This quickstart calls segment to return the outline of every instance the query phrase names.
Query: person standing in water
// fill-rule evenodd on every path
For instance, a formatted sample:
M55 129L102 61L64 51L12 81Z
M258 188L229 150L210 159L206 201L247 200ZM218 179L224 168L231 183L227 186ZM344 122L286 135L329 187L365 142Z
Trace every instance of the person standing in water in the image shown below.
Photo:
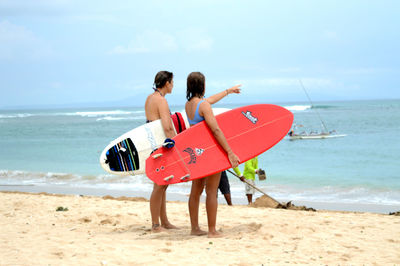
M185 106L185 110L188 117L189 123L192 126L204 120L215 138L227 154L230 162L233 168L238 166L239 159L230 147L223 133L219 127L212 110L211 105L217 102L226 96L232 93L240 93L240 84L212 96L204 100L205 88L205 78L203 74L199 72L191 72L187 79L187 92L186 94L187 102ZM191 223L191 235L205 235L207 232L200 229L198 222L198 218L200 197L205 185L206 189L206 207L208 224L208 237L221 237L221 235L216 229L216 220L218 203L217 196L218 189L221 173L217 173L204 178L193 180L188 204Z
M174 130L170 115L170 111L167 100L165 99L165 95L171 93L173 88L173 72L161 71L156 74L154 84L154 92L147 97L145 104L145 112L147 123L160 119L166 138L173 138L176 134ZM166 203L166 190L169 185L158 185L154 182L153 190L150 199L150 208L152 223L152 232L159 232L168 229L177 229L177 227L171 224L167 218Z

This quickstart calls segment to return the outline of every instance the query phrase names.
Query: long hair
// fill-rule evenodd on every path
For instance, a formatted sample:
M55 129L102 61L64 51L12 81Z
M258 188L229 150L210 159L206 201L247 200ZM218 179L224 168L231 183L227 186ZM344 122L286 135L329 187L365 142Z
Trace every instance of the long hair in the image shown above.
M164 87L167 81L170 82L172 81L173 77L173 73L168 71L160 71L156 74L154 82L155 89L156 89Z
M205 86L205 76L200 72L193 72L188 75L187 80L187 88L186 97L188 101L194 97L202 97L204 96Z

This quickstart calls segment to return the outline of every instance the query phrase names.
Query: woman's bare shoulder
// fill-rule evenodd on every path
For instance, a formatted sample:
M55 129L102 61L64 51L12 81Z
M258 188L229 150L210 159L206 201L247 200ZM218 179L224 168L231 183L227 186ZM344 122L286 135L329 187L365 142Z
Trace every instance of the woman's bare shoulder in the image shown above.
M203 111L206 110L211 110L211 105L207 100L203 100L200 104L199 109L202 109Z
M167 102L166 98L160 95L156 94L152 94L148 95L146 99L146 103L153 105L159 105L157 104L167 103Z
M199 114L204 117L207 115L205 114L212 114L212 110L211 105L208 101L204 100L204 101L200 103L199 110Z

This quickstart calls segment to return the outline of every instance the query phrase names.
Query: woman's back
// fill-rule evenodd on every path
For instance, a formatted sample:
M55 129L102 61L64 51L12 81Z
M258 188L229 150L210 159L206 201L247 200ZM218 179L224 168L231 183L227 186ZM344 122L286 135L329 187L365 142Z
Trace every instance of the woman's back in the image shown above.
M152 121L157 120L161 118L158 108L159 105L161 100L164 99L161 95L153 94L152 92L147 98L145 104L145 114L146 118L148 121Z
M192 99L186 103L185 109L188 119L190 125L192 126L204 120L204 118L201 114L200 116L200 107L201 103L205 100L203 100L196 98L194 99Z

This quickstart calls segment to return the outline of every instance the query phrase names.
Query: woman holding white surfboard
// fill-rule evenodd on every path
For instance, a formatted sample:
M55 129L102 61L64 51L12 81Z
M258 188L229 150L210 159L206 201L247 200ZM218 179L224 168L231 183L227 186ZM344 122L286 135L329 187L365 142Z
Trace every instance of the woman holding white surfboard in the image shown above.
M211 105L217 102L226 96L231 93L240 93L240 84L212 96L204 100L205 88L205 78L203 74L199 72L191 72L187 79L187 90L186 97L188 101L185 106L186 113L188 117L190 125L192 126L204 120L212 132L217 141L226 152L232 167L238 167L239 159L232 151L223 133L219 127L212 110ZM216 231L216 221L218 202L216 197L220 179L222 173L217 173L210 176L192 181L191 191L188 203L191 223L191 235L205 235L207 232L200 229L198 222L198 217L200 197L205 185L206 189L206 207L208 224L208 237L219 237L222 235Z
M160 119L161 121L162 127L167 138L171 139L176 135L173 126L170 115L170 111L167 100L165 99L165 95L172 92L173 84L173 73L166 71L161 71L156 74L154 84L155 85L154 92L147 97L145 104L145 113L147 122L149 122ZM161 186L154 183L153 190L150 199L150 207L152 222L152 231L157 232L167 229L176 229L176 227L170 223L167 217L166 206L166 190L169 185Z

